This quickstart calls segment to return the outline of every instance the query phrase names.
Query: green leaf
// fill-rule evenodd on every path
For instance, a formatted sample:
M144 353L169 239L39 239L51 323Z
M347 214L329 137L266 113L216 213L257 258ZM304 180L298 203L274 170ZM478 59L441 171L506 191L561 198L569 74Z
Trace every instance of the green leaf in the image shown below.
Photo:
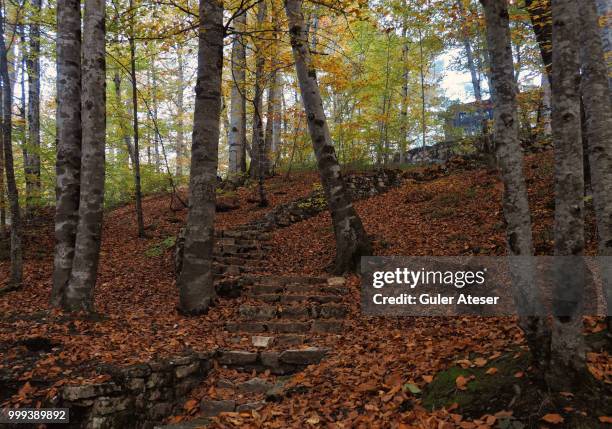
M412 383L407 383L403 386L403 390L406 391L410 391L411 393L416 395L421 393L422 392L420 388L416 385Z

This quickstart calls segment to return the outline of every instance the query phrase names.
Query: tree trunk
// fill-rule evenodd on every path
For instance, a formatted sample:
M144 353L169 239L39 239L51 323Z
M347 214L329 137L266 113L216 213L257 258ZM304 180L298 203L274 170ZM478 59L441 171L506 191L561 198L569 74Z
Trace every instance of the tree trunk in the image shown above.
M612 114L610 108L610 89L608 78L603 46L599 33L598 19L595 0L585 0L580 9L581 27L581 59L583 72L581 81L586 119L586 133L587 137L594 205L597 221L597 229L599 237L599 255L607 257L612 257L612 191L612 125ZM607 315L612 315L612 264L609 260L603 264L604 271L603 279L605 295L608 311ZM608 317L608 329L612 328Z
M56 194L55 235L56 239L54 263L53 284L51 302L56 306L60 305L70 277L75 248L75 241L78 216L80 185L81 143L82 132L81 121L81 33L80 0L57 0L57 125Z
M27 58L28 80L29 78L28 91L28 109L27 113L28 131L28 171L31 176L30 182L31 186L29 192L26 188L27 199L40 198L41 176L40 148L41 143L40 134L40 23L41 0L31 0L31 5L33 9L33 13L29 30L29 53Z
M553 36L552 81L553 85L552 102L552 122L556 169L555 176L555 273L563 280L557 282L553 304L553 330L551 348L551 365L548 383L556 389L568 391L583 382L586 370L582 329L582 294L584 286L584 265L581 261L584 247L584 204L583 199L584 179L583 174L579 84L578 33L579 18L578 7L574 0L552 0ZM567 257L577 256L571 260L568 264Z
M263 175L263 170L265 151L265 141L263 121L263 101L265 57L263 41L254 41L255 51L255 82L253 104L253 124L252 153L250 171L251 169L251 177L257 178L261 177L260 170ZM266 1L259 2L257 17L257 27L260 31L263 27L267 11Z
M221 108L221 82L223 62L223 40L224 36L223 17L223 7L220 0L200 0L199 10L200 19L197 80L192 145L190 179L190 205L186 229L183 266L177 281L180 297L180 310L187 314L200 314L206 312L215 297L215 291L213 283L212 257L214 240L215 198L219 138L220 132L219 127Z
M359 266L361 256L371 253L371 246L360 219L353 206L341 175L339 166L331 139L323 107L315 70L312 66L311 62L306 29L302 12L302 0L286 0L285 4L289 25L289 31L298 80L308 123L309 130L314 149L323 186L332 218L336 241L336 255L335 272L343 272L352 270Z
M177 108L177 125L176 154L176 176L181 177L184 173L183 169L184 159L184 126L183 121L185 113L184 110L184 94L183 89L185 84L184 80L184 62L182 50L181 50L180 45L177 49L177 56L178 72L177 77L178 81Z
M157 132L158 114L158 101L157 94L158 88L157 73L156 66L155 57L153 57L151 67L151 75L152 83L151 94L152 112L152 116L154 124L154 144L155 166L155 172L161 172L161 166L160 143L159 133Z
M525 0L525 4L530 16L532 27L536 37L540 51L545 71L548 77L549 82L552 82L552 28L551 5L551 0Z
M134 0L129 0L130 18L130 29L129 38L130 60L130 69L132 89L133 121L134 162L135 201L138 230L138 237L143 238L145 235L142 202L140 163L139 140L138 100L136 65L136 56L134 18L135 13L134 4Z
M531 281L534 274L533 256L534 252L527 189L523 173L523 156L518 135L517 90L514 72L507 0L480 0L485 10L487 33L487 40L491 65L491 80L494 103L494 136L497 158L504 187L503 205L507 228L507 237L508 253L515 258L510 258L511 264L518 264L521 269L512 269L515 301L518 311L525 311L520 316L520 326L524 331L536 365L540 367L547 367L549 334L544 320L533 316L538 314L538 298Z
M597 9L599 16L604 17L603 20L604 24L601 29L602 47L604 52L604 56L607 69L608 81L611 98L612 96L612 23L612 3L608 0L596 0Z
M245 39L241 34L237 34L232 44L231 77L232 75L231 98L230 125L229 150L229 175L234 176L244 171L243 169L245 150L244 146L246 137L246 98L245 94L246 64L246 58ZM246 29L246 11L236 18L235 23L235 28L237 32L244 32Z
M78 223L74 256L70 280L63 300L64 308L69 311L83 310L89 312L94 310L94 290L97 274L101 236L104 199L106 103L105 82L105 0L85 0L84 7L82 73L82 136L81 185Z
M115 96L117 101L117 105L119 116L119 123L120 129L123 135L125 145L128 152L129 158L134 166L135 161L134 150L128 130L123 120L125 112L121 94L121 78L119 72L115 72L114 79L113 77Z
M4 29L6 25L4 11L0 10L0 77L2 81L2 103L3 107L2 130L2 138L4 154L4 162L8 195L11 217L11 244L10 249L11 271L9 283L4 290L12 290L20 288L22 284L23 267L22 266L22 256L21 218L18 191L16 182L13 162L12 139L12 91L8 68L7 47L6 49Z

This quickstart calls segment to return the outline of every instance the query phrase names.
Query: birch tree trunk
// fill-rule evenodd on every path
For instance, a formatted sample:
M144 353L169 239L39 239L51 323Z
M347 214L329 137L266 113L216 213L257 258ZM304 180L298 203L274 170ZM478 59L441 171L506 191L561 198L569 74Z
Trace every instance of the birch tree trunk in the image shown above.
M300 90L308 122L309 131L313 145L324 190L332 218L336 242L336 256L335 271L340 273L354 269L359 266L361 256L371 253L371 246L360 219L353 206L341 175L339 166L331 139L323 107L315 70L312 66L308 44L307 32L302 12L302 0L285 0L286 11L289 23L289 32Z
M97 275L101 237L104 199L106 114L105 49L105 0L85 0L83 26L82 85L82 130L81 189L80 194L79 215L74 256L70 280L63 301L64 308L69 311L83 310L89 312L94 310L94 289Z
M212 258L214 239L215 197L218 156L219 126L221 107L221 82L223 62L223 40L224 36L223 15L223 6L220 0L200 0L199 11L200 18L197 79L191 158L190 183L190 205L186 228L183 265L177 281L179 291L181 311L187 314L199 314L207 312L215 296L213 281Z
M584 286L584 265L581 261L584 247L583 155L579 85L578 31L579 19L578 6L574 0L552 0L552 39L553 43L552 62L552 123L555 152L555 273L559 276L553 300L553 325L549 382L556 389L565 390L570 389L582 381L586 370L582 329L582 294Z
M13 160L12 141L12 90L9 76L7 48L5 42L5 36L4 32L6 25L4 11L0 9L0 76L2 83L2 103L3 107L2 128L2 139L4 155L4 163L11 218L11 244L10 249L11 271L9 283L3 290L14 290L20 288L22 284L22 253L21 220L18 191L15 176Z
M581 87L586 117L586 132L591 171L591 182L599 239L599 254L606 257L612 257L612 114L610 108L610 89L602 41L599 34L598 15L594 0L586 0L580 8L581 30L581 37L580 46L582 69ZM603 266L605 271L603 276L605 296L607 303L608 315L612 314L612 263L608 260ZM612 319L608 316L608 331L612 328L610 323Z
M28 133L28 147L29 151L28 162L28 170L31 175L31 188L28 193L30 199L34 197L40 197L41 177L40 147L41 143L40 136L40 24L41 0L31 0L31 5L33 9L33 14L31 23L29 29L29 53L27 58L28 80L28 109L27 113Z
M237 34L232 45L231 68L232 83L231 90L230 131L229 142L229 172L230 176L234 176L239 173L244 172L243 167L244 162L246 131L246 98L245 94L246 64L246 58L245 39L241 34ZM246 11L236 18L235 23L235 28L237 32L244 32L246 29Z
M60 305L69 280L74 256L76 231L78 219L80 184L81 146L82 131L81 124L81 33L80 0L57 0L57 118L56 199L55 230L56 243L55 248L53 283L51 302L56 306Z
M506 0L481 0L485 12L487 31L487 40L491 65L491 80L494 103L494 138L498 163L504 187L503 202L504 214L507 225L507 237L508 253L513 257L510 262L519 264L521 269L512 270L517 277L513 279L515 300L520 315L520 325L524 331L535 362L540 367L547 367L549 335L543 319L534 316L538 313L537 305L539 301L531 283L534 273L533 261L530 257L534 255L531 221L526 184L523 173L523 158L518 133L519 129L517 95L518 90L514 75L509 18Z

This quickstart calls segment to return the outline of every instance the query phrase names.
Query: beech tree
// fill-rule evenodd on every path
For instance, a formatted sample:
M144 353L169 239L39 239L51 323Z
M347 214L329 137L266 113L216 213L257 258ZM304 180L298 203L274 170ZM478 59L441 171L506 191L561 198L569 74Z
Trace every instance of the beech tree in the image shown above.
M549 379L556 389L569 388L583 381L586 371L584 340L582 334L582 297L585 265L581 263L584 247L584 206L583 193L584 185L579 82L580 78L580 66L578 54L579 13L577 4L572 0L552 0L552 86L552 127L555 152L555 248L557 280L562 279L555 290L551 350L551 371ZM570 260L576 262L569 265L565 257L577 257Z
M5 41L6 21L3 1L0 5L0 80L2 84L2 137L4 160L4 171L6 175L6 181L11 219L11 241L10 248L11 270L9 283L3 290L8 291L20 288L22 283L23 269L23 255L21 229L21 217L18 191L14 168L12 144L12 95L11 80L9 76L7 46ZM3 194L5 189L0 189Z
M181 312L188 314L199 314L207 312L215 296L213 281L212 256L214 241L215 200L218 156L219 128L221 109L221 82L223 62L223 41L225 30L223 24L223 6L221 0L200 0L199 11L200 15L197 79L191 155L190 186L190 206L187 220L182 268L177 281L179 292Z
M594 0L585 0L580 9L580 48L582 66L581 91L584 103L586 122L586 130L591 171L591 181L599 242L599 255L606 257L612 257L612 187L612 112L610 108L611 92L609 84L603 44L599 34L598 15ZM603 279L605 296L607 301L608 314L612 313L612 265L609 261L601 265L605 270ZM608 317L608 330L612 331L611 317Z
M367 255L371 252L371 245L362 224L361 220L355 210L343 180L333 144L331 138L316 77L316 71L313 67L310 56L308 41L308 31L304 22L301 0L285 0L285 5L288 21L290 38L301 95L308 122L308 127L316 157L320 176L332 218L336 244L336 254L335 271L339 273L352 270L359 266L360 256Z
M246 11L238 11L239 15L234 20L234 27L236 34L232 44L231 65L231 76L232 80L231 93L230 130L228 146L229 146L229 175L235 175L246 171L245 147L246 143L246 98L245 94L246 66L246 55L245 42L246 40L241 33L245 31L246 27Z
M485 12L489 53L491 61L491 77L494 105L494 138L496 149L496 155L502 180L504 184L503 206L507 227L508 254L522 258L515 259L521 266L521 270L512 270L518 276L515 280L515 289L516 305L521 316L520 324L524 332L535 362L541 369L547 366L547 351L549 340L549 331L544 320L537 316L537 295L532 282L534 272L530 257L534 255L531 221L527 191L523 170L523 159L518 132L519 126L517 107L517 85L515 81L507 0L481 0Z
M57 116L56 120L57 136L56 175L55 251L52 296L52 304L57 306L61 304L70 276L74 254L80 192L81 144L82 131L81 120L81 31L80 0L57 0Z
M105 0L85 0L83 28L82 83L82 147L79 216L75 244L75 251L69 284L66 290L63 304L66 309L74 311L83 310L90 312L94 310L93 293L97 275L104 203L105 155L106 122L105 65Z

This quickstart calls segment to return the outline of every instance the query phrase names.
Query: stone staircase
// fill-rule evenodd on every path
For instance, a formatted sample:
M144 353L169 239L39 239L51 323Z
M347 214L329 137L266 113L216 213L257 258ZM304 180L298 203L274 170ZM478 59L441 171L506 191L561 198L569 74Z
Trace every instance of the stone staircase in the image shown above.
M227 322L225 328L235 342L245 348L234 350L217 350L212 359L212 370L196 390L201 398L195 418L186 422L155 427L167 429L195 428L208 426L212 418L224 412L243 412L262 408L266 402L279 400L287 395L295 393L285 387L285 383L292 375L311 365L317 364L332 351L325 346L325 339L342 333L348 308L343 302L348 291L343 277L281 276L258 274L265 265L266 254L269 249L270 226L264 222L256 222L220 233L215 248L215 271L217 275L217 291L223 296L242 296L244 301L237 310L238 318Z

